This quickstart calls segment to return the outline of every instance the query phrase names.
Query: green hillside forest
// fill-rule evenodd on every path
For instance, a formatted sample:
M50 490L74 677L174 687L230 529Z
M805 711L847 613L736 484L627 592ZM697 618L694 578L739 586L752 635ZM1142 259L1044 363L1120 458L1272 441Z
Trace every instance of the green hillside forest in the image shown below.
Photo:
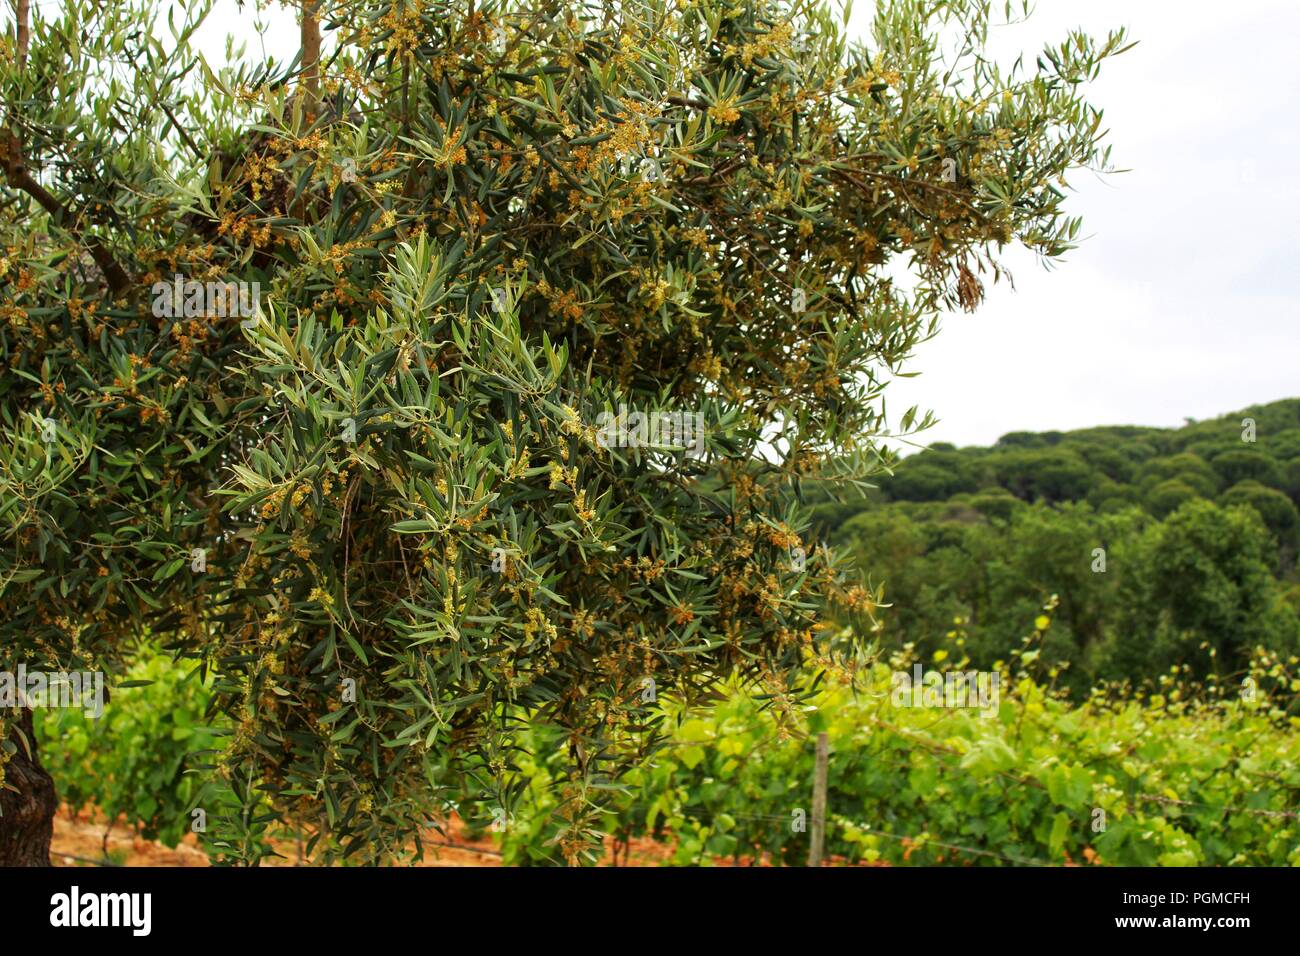
M1048 601L1053 603L1052 628L1043 636L1040 659L1059 687L1080 694L1099 683L1149 687L1171 673L1203 684L1241 679L1256 647L1291 656L1300 648L1300 590L1295 561L1300 532L1300 399L1287 399L1172 429L1109 425L1070 432L1008 433L990 448L937 444L903 459L865 498L819 506L815 534L834 549L852 553L859 567L878 569L876 628L884 647L912 648L928 661L957 628L964 634L962 648L975 666L988 668L1020 649L1026 625Z

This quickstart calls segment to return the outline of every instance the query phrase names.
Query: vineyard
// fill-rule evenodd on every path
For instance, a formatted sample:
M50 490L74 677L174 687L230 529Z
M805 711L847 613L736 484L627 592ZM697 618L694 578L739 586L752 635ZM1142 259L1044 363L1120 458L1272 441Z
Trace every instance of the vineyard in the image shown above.
M634 846L640 861L668 865L754 864L800 865L809 851L806 829L814 770L813 738L824 731L831 745L825 853L835 863L878 865L1286 866L1300 864L1300 722L1290 711L1295 668L1260 653L1244 683L1254 694L1190 691L1172 674L1163 690L1142 701L1110 698L1101 693L1072 705L1032 671L1025 651L993 717L976 710L895 707L889 675L908 661L877 662L854 674L833 670L823 687L794 706L737 689L709 708L689 710L665 701L654 709L671 730L656 756L622 780L608 801L587 862L618 866ZM44 731L66 740L53 771L71 811L93 808L170 847L192 831L193 771L222 737L204 726L205 692L182 668L154 655L131 678L153 683L121 690L122 704L99 726L75 712L50 712ZM522 785L515 807L489 811L469 792L456 814L448 807L409 855L439 859L439 846L465 846L510 865L555 865L557 835L574 799L558 781L565 754L563 733L538 726L524 733L514 773ZM268 835L279 855L292 859L303 835L286 830ZM100 746L107 733L121 746Z

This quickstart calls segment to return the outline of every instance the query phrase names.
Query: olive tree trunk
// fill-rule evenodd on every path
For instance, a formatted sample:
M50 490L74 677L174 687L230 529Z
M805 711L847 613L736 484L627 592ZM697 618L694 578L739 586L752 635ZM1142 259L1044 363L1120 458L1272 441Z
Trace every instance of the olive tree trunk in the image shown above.
M3 782L0 786L0 866L50 866L50 849L54 816L57 809L57 797L53 780L40 763L31 710L24 707L17 710L17 721L10 721L9 740L17 749L3 766Z

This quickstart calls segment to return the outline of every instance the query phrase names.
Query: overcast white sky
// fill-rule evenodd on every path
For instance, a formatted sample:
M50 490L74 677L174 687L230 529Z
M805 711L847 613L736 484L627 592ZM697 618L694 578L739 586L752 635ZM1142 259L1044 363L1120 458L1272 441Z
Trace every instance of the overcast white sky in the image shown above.
M1102 424L1180 425L1186 416L1204 418L1300 393L1300 268L1300 79L1295 48L1300 32L1300 4L1293 0L1242 0L1232 5L1193 0L1041 0L1028 24L996 29L991 53L1008 64L1023 50L1030 65L1045 41L1059 41L1075 26L1103 36L1109 28L1126 25L1139 46L1107 64L1091 98L1105 113L1115 165L1132 171L1104 179L1077 173L1068 211L1084 216L1085 243L1050 273L1027 256L1009 258L1017 287L996 286L978 314L949 316L939 336L919 349L909 368L922 374L893 382L885 394L894 419L913 403L934 410L941 421L923 440L986 445L1008 431L1066 429ZM248 38L250 55L263 49L251 33L255 8L223 0L207 26L213 39L228 31ZM295 54L298 38L294 14L276 4L260 14L271 25L265 52L287 59ZM874 3L858 0L852 27L865 35Z
M1300 267L1300 83L1295 46L1300 34L1300 4L1292 0L1245 0L1228 6L1195 0L1041 0L1029 24L1000 30L993 53L1026 50L1029 64L1045 39L1058 39L1075 26L1103 36L1110 27L1125 26L1140 45L1106 64L1090 98L1105 111L1115 166L1132 170L1103 180L1075 174L1068 209L1084 218L1085 243L1050 273L1025 256L1011 259L1017 289L995 287L979 313L948 316L939 337L919 348L911 366L920 376L895 382L885 391L892 417L914 404L933 409L941 420L924 440L986 445L1009 431L1077 428L1100 424L1182 425L1184 417L1207 418L1252 404L1300 395Z

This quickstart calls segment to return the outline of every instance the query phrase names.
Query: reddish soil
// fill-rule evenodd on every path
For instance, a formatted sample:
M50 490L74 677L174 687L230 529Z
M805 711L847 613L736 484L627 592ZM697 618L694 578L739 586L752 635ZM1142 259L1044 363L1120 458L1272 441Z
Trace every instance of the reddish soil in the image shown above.
M56 815L50 859L55 866L103 865L106 853L111 863L131 867L201 867L209 865L207 857L199 848L194 834L187 834L182 843L174 849L142 837L124 824L118 823L110 828L102 814L89 810L73 814L65 807ZM490 840L473 840L465 835L459 821L454 820L448 830L450 840L431 829L423 834L425 860L417 865L438 867L501 866L500 858ZM294 840L273 843L283 858L270 858L262 865L277 866L299 866L298 848ZM438 845L447 842L460 844L456 846Z
M75 814L63 807L55 818L51 860L55 866L81 866L111 864L133 867L201 867L210 865L206 856L199 848L195 835L190 833L175 849L144 838L120 822L109 828L103 814L87 809ZM502 865L500 856L491 838L471 838L460 820L453 817L443 834L429 829L422 834L425 851L425 860L415 865L430 867L494 867ZM673 846L648 839L633 839L628 846L615 846L611 838L600 866L654 867L662 865L673 857ZM263 865L278 866L311 865L309 861L301 861L296 841L288 840L273 843L281 858L269 858ZM716 866L737 865L729 859L717 859ZM842 861L832 858L825 865L843 865ZM757 865L770 865L765 859ZM747 860L738 865L753 865Z

